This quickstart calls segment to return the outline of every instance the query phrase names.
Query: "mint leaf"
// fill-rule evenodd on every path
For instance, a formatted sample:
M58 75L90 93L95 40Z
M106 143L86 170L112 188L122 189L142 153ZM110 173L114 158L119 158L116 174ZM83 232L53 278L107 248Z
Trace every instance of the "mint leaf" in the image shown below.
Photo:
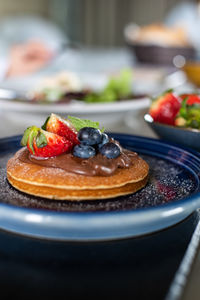
M87 127L91 127L95 128L100 129L99 124L99 122L95 122L90 120L77 118L78 117L68 116L68 120L69 119L71 123L78 132L81 128ZM104 127L103 129L100 130L103 131L104 131Z

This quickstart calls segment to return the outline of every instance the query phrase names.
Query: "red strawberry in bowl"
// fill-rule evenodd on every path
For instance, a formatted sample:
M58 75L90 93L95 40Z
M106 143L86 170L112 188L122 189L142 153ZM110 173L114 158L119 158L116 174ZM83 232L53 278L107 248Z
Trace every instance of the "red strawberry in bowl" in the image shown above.
M152 103L150 108L149 113L156 123L157 122L172 125L176 124L175 123L175 118L180 109L182 99L174 94L170 89L155 99Z
M183 99L181 100L183 100L187 98L186 103L187 105L200 104L200 95L196 94L183 94L179 96Z
M77 138L77 132L75 128L69 120L64 119L57 115L52 113L46 120L42 128L43 129L49 132L51 132L61 136L65 137L73 143L74 145L79 144L79 142Z
M66 152L70 152L73 146L73 143L66 138L53 133L48 132L39 128L35 126L34 126L27 128L21 141L21 145L23 146L27 146L28 149L30 153L36 156L41 157L50 157L57 156L61 154Z

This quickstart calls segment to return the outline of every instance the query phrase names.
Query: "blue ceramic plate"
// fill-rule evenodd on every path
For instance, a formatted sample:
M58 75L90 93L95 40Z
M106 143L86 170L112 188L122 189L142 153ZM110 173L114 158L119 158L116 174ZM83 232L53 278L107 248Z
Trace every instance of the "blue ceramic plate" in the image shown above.
M84 241L116 239L134 237L154 232L168 227L179 222L185 218L200 206L200 155L192 150L183 149L168 143L157 140L129 135L119 134L111 134L115 139L119 140L123 146L139 153L150 164L150 174L149 181L145 188L132 195L119 197L111 200L99 200L82 202L58 201L49 200L35 197L19 192L9 185L6 178L6 162L19 148L20 137L13 137L0 140L0 228L13 232L33 237L52 239L57 240Z

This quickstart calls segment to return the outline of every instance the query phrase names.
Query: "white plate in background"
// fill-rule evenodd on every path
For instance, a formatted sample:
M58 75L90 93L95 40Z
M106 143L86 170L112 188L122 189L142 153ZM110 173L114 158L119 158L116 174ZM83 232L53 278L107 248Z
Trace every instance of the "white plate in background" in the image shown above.
M0 99L0 111L5 121L13 128L16 126L23 128L31 124L40 125L45 119L51 112L64 116L70 115L93 120L98 121L107 126L119 123L125 119L126 113L131 111L137 114L142 110L148 108L150 101L148 97L143 97L141 98L137 98L130 100L118 101L111 103L96 103L92 104L74 100L69 103L59 103L45 104L28 102ZM0 84L0 88L14 89L25 93L34 87L40 79L41 77L36 76L31 78L29 77L21 79L11 80ZM108 75L100 73L82 73L79 74L84 86L89 86L96 90L102 89L108 79ZM134 93L137 93L137 89L133 86ZM139 88L141 94L141 85Z

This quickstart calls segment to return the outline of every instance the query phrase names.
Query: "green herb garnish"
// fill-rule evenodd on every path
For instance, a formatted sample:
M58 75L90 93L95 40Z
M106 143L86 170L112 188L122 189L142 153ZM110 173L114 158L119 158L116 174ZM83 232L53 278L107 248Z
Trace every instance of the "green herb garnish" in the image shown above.
M187 102L188 97L186 97L182 102L181 107L179 113L177 117L180 117L184 119L185 120L185 124L184 127L188 127L193 128L200 129L200 104L198 103L196 103L192 105L188 105Z
M103 132L104 130L104 128L100 129L99 124L99 122L95 122L90 120L84 119L80 119L76 117L72 116L68 116L68 118L76 130L78 131L82 128L87 127L91 127L99 129Z

